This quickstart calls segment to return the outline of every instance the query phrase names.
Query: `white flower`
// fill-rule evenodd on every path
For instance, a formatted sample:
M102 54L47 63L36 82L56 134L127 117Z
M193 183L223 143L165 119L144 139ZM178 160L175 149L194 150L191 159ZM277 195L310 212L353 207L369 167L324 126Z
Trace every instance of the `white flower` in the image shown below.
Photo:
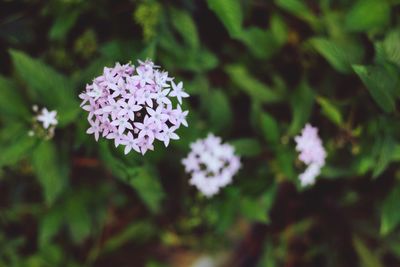
M185 98L190 96L184 91L183 87L183 83L181 82L180 81L177 85L172 81L171 83L173 91L172 89L172 91L169 95L177 98L179 103L181 104L182 102L182 97Z
M320 174L320 171L321 167L317 164L314 163L314 164L309 165L305 171L299 176L300 181L302 186L306 186L314 184L315 182L316 177Z
M37 121L42 122L44 128L47 129L51 126L56 126L58 123L57 118L56 120L57 112L58 111L48 111L47 108L43 108L41 112L37 117Z

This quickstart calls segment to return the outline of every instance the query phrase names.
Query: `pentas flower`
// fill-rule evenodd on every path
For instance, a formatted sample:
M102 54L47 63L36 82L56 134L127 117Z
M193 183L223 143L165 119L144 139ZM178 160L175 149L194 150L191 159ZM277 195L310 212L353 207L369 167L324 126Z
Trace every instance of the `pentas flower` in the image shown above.
M88 112L88 119L90 126L87 131L88 134L93 134L96 141L101 137L113 140L116 147L120 145L125 146L124 152L136 151L143 154L148 150L154 150L153 141L158 140L168 146L171 140L178 140L179 136L174 132L182 125L188 127L186 119L188 112L181 109L182 99L190 96L184 91L182 82L175 84L172 77L169 77L167 72L161 70L150 60L138 61L137 67L129 63L124 65L118 63L112 68L105 67L102 75L95 78L92 84L88 84L85 91L78 96L82 99L81 107Z
M312 127L310 124L306 124L301 133L301 135L295 137L296 146L296 150L301 153L299 155L299 160L309 166L306 171L299 176L302 186L310 185L315 183L315 179L320 173L321 168L325 165L326 152L318 135L318 130L316 127Z
M36 114L33 118L33 122L32 129L27 133L31 136L36 136L34 135L41 137L45 139L49 139L53 137L54 135L55 127L56 127L58 123L57 116L57 111L53 110L54 111L50 111L46 108L42 108L39 112L39 107L35 104L32 108L32 109Z
M239 157L234 154L234 148L230 145L221 143L221 138L217 137L210 133L205 139L200 139L190 145L191 151L186 158L181 161L185 168L185 171L191 175L190 184L196 186L198 190L202 192L207 197L211 197L219 192L220 188L224 187L232 182L232 178L237 172L240 169L241 165Z

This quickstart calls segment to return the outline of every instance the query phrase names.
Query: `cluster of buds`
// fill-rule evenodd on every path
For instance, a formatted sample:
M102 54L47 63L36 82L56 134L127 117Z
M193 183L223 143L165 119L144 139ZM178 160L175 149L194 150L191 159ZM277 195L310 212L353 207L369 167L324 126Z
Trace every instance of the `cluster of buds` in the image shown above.
M137 67L129 63L124 65L117 64L112 68L105 67L102 75L95 78L92 84L86 86L86 90L79 95L82 100L81 107L88 112L88 119L90 126L86 133L93 134L97 142L99 136L114 140L115 146L123 145L125 154L133 150L145 154L147 150L154 150L153 143L156 139L162 141L167 147L171 139L176 141L180 137L174 132L182 125L188 127L186 119L188 112L181 109L182 99L190 96L184 91L182 82L176 84L166 71L161 71L152 61L148 60L144 62L140 61Z
M306 124L301 133L301 135L295 137L296 146L296 150L301 153L299 155L299 160L306 164L307 168L299 177L302 186L311 185L315 183L315 179L320 173L321 168L325 165L326 152L318 135L318 129L314 127L313 128L310 124Z
M202 192L207 197L211 197L219 192L220 188L224 187L232 182L232 178L237 172L240 169L241 165L239 157L234 154L234 149L230 144L221 144L221 138L215 136L210 133L207 138L198 140L190 145L191 150L187 157L181 161L185 168L185 171L191 175L190 184L196 186L198 190Z
M46 108L42 108L40 111L38 106L33 104L32 109L36 114L33 118L32 128L28 133L29 136L37 136L44 139L51 139L54 135L56 125L57 126L58 122L56 116L57 118L57 111L53 110L54 111L50 111Z

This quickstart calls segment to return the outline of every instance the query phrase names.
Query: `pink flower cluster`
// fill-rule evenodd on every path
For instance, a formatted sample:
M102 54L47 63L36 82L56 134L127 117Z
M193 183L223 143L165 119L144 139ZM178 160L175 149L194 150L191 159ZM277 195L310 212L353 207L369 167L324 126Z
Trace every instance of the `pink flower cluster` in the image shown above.
M234 149L230 144L221 144L221 138L215 136L210 133L207 138L198 140L191 144L191 151L186 158L182 159L182 164L183 164L187 173L191 174L190 184L196 186L198 190L202 192L206 197L210 197L218 193L220 189L232 182L232 178L237 172L240 169L241 165L239 157L234 155Z
M302 186L310 185L315 183L315 179L320 173L321 168L325 165L326 152L318 135L318 129L314 127L313 128L310 124L306 124L302 131L301 135L295 137L296 144L296 150L300 152L299 159L307 165L309 166L304 173L299 176Z
M87 134L93 134L96 140L101 136L114 141L116 147L121 144L125 146L124 153L129 153L132 149L143 154L148 150L154 150L153 143L157 138L167 146L171 140L176 140L180 138L175 132L181 125L188 126L186 119L188 112L181 109L182 99L190 96L184 91L182 82L176 84L166 71L161 71L150 59L144 62L140 61L137 67L129 63L124 65L117 64L112 68L105 67L102 75L95 78L92 84L86 86L86 91L79 96L82 100L81 107L88 112L88 120L91 127L87 130ZM177 103L175 108L171 98L176 98Z

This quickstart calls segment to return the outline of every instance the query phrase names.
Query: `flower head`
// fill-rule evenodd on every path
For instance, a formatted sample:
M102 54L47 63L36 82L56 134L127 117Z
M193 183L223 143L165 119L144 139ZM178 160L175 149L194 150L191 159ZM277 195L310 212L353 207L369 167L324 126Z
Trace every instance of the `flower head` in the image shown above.
M315 182L315 178L320 174L320 170L325 164L326 152L323 146L322 147L322 142L318 135L318 130L316 127L312 127L310 124L306 124L301 133L301 135L295 137L296 147L296 151L300 152L299 159L308 166L305 172L299 176L302 186L313 184Z
M43 108L41 112L37 117L37 120L42 123L44 128L47 129L51 126L56 126L58 123L57 118L56 120L57 112L58 111L48 111L47 108Z
M189 111L182 111L181 106L182 97L188 97L188 94L184 91L182 82L177 86L173 82L173 78L168 77L168 73L161 70L151 60L139 61L137 68L129 63L124 65L118 63L112 68L105 67L102 75L95 78L92 84L87 85L85 91L78 96L82 99L81 107L88 112L88 119L90 126L86 133L93 134L96 140L101 136L114 140L115 146L121 145L125 146L124 152L126 154L133 150L144 154L148 149L153 150L153 143L155 139L162 141L167 147L171 140L180 139L175 132L181 124L187 126L186 116ZM171 94L171 86L174 89Z
M33 111L37 114L33 117L33 121L32 130L27 133L31 136L36 136L34 135L41 137L45 139L49 139L53 137L54 135L55 127L56 127L58 123L57 116L57 111L53 110L54 111L49 111L48 109L44 107L39 112L39 108L36 104L32 107Z
M234 154L234 149L230 144L221 144L221 138L215 136L210 133L207 138L198 140L191 144L191 151L186 158L182 159L182 164L183 164L187 173L191 174L190 184L196 186L198 190L202 192L206 197L210 197L218 193L220 189L232 182L232 178L237 172L241 166L239 157Z

